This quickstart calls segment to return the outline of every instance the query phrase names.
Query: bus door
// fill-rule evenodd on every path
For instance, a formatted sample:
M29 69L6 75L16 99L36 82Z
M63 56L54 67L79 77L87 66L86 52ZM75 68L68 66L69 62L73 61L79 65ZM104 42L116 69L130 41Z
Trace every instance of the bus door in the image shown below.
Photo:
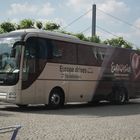
M50 41L48 39L36 37L32 37L27 40L27 41L24 53L23 66L23 83L22 81L23 94L22 94L25 99L26 100L31 103L39 104L46 103L46 88L45 90L46 84L45 80L46 82L45 74L43 71L45 67L47 60L47 58L51 58L51 50L49 49L50 45ZM42 79L41 77L40 79L40 75L43 75Z
M36 47L36 43L37 45L35 38L30 38L28 39L27 39L25 47L23 61L22 78L22 88L21 99L24 104L33 103L35 103L35 95L36 89L35 84L34 80L35 82L37 75L37 67L36 54L37 52Z

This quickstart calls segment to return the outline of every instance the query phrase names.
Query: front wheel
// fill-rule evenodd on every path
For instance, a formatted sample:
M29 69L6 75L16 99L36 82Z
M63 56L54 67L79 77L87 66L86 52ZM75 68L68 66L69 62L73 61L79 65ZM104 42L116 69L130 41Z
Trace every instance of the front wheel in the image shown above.
M52 92L50 93L49 102L49 107L56 109L62 107L64 104L64 98L63 94L60 90L56 89L52 90Z

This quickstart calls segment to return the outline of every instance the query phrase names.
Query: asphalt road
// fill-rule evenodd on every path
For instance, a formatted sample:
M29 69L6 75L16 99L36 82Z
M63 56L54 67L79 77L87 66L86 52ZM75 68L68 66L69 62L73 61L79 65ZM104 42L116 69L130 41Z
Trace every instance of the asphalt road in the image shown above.
M19 131L17 136L17 140L140 140L140 100L132 100L129 104L125 105L111 105L107 103L102 103L98 105L93 105L93 106L85 104L73 105L65 105L64 108L57 110L52 110L46 107L42 106L35 106L29 107L25 109L21 109L15 106L15 105L0 103L0 127L4 127L16 125L20 125L23 127ZM6 134L0 134L0 140L8 140L12 133L8 133Z

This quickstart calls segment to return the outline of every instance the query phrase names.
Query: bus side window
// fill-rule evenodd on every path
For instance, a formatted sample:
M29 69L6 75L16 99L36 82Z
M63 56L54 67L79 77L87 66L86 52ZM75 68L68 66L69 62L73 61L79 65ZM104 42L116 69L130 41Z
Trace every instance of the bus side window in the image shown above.
M37 58L40 59L46 59L47 57L47 52L48 54L47 49L47 44L45 39L39 38L38 39L38 49Z
M76 46L75 44L61 41L53 40L53 60L52 58L51 62L58 63L64 63L71 64L75 64L77 63L76 50Z
M98 53L96 48L92 47L92 51L95 58L96 59L98 59L98 54L96 53Z
M90 66L94 65L92 66L96 65L96 60L93 55L92 48L91 46L87 46L79 44L78 47L78 64L83 65L90 65L88 66L92 65Z
M53 47L52 40L48 39L46 39L47 45L47 59L52 59L53 57Z
M52 47L53 49L52 41L49 39L42 38L38 38L38 49L39 47L38 52L38 59L47 60L48 59L52 59L53 55L52 54Z
M102 51L100 51L101 60L103 61L103 60L105 56L104 52Z
M101 60L101 55L100 50L96 48L92 48L93 54L96 60Z
M96 60L96 65L101 65L104 59L105 55L105 53L103 49L102 48L92 47L92 49L93 55Z
M62 49L59 48L55 45L54 44L53 51L53 57L59 58L62 57Z

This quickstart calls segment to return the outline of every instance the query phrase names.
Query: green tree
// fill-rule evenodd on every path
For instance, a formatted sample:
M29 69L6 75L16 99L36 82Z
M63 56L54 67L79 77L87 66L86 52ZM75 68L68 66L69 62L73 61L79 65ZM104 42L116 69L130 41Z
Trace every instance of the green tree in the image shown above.
M36 26L38 29L42 29L43 27L43 23L40 21L36 21Z
M0 24L0 33L8 32L16 30L15 29L15 25L12 23L8 22L4 22Z
M71 34L77 37L81 40L85 41L89 41L85 36L83 33L80 33L76 34Z
M136 48L136 50L140 52L140 48Z
M131 43L127 42L125 42L123 48L127 48L132 49L133 47L133 45Z
M19 25L20 29L33 28L34 26L34 22L30 19L25 19L21 20Z
M110 45L116 47L128 48L132 49L133 48L132 44L124 40L123 37L118 37L116 38L108 39L104 41L105 44Z
M8 32L12 31L16 29L20 29L33 28L35 24L38 29L51 30L49 31L57 30L62 33L75 36L79 38L80 40L93 42L98 43L105 43L105 44L117 47L129 48L132 49L133 47L134 46L130 43L124 40L123 37L119 37L105 40L106 41L102 42L99 36L87 37L82 33L72 33L62 30L62 31L58 29L60 29L60 25L56 23L50 22L46 22L45 26L43 29L43 25L41 21L38 21L34 22L33 20L29 19L24 19L22 20L21 20L19 24L15 24L8 22L4 22L0 24L0 33Z
M60 25L52 22L47 22L45 25L44 30L51 30L49 31L58 30L60 27Z
M60 31L59 32L70 35L75 36L81 40L86 41L98 43L101 43L102 42L99 36L87 37L82 33L77 33L77 34L64 31L64 30Z
M95 36L91 37L88 37L88 40L91 42L97 43L101 43L101 40L99 36Z
M73 35L75 34L68 32L64 30L59 30L57 31L64 34Z
M4 33L3 29L0 27L0 34Z

